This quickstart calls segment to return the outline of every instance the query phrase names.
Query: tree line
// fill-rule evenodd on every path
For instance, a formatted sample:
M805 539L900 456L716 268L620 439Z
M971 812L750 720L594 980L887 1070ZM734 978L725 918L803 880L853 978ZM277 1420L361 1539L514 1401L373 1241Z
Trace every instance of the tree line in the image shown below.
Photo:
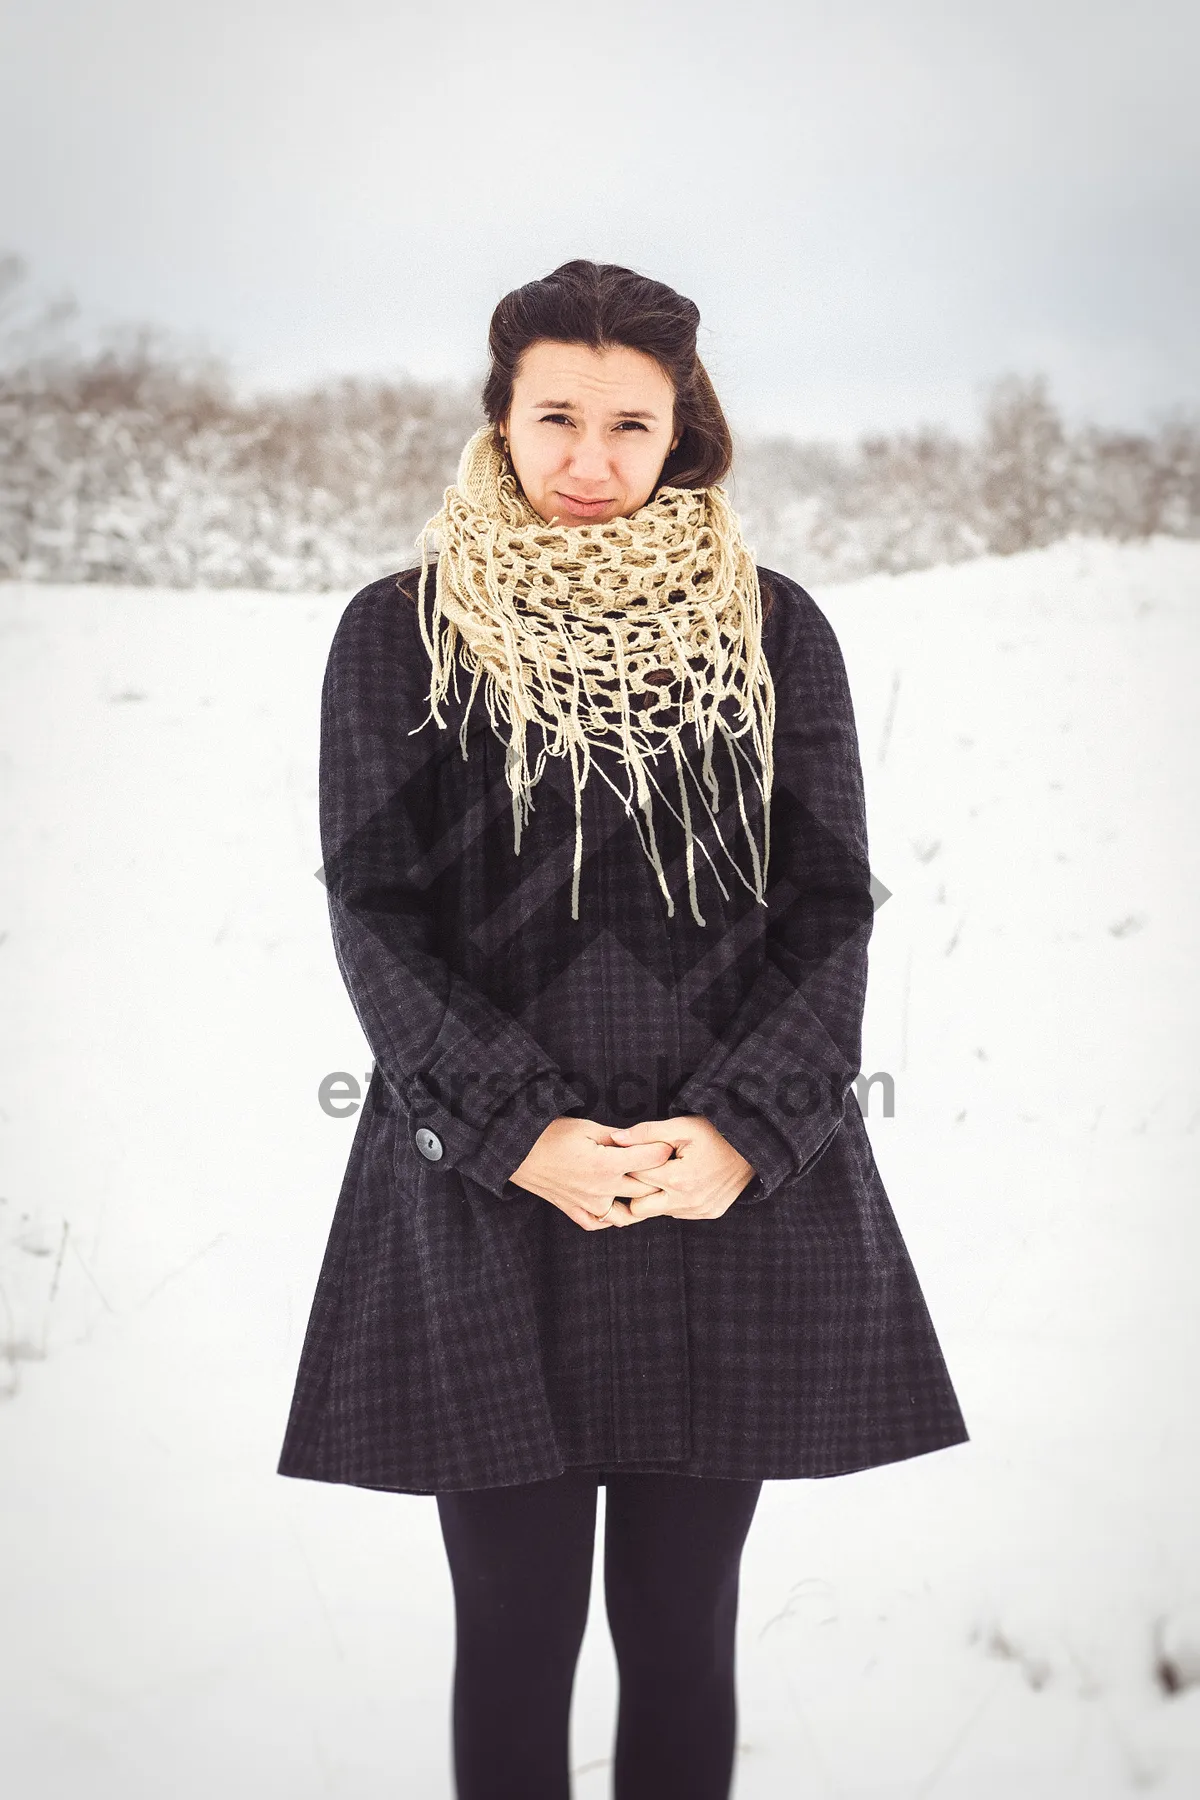
M451 383L343 377L296 392L239 397L220 361L186 355L160 335L142 328L87 348L73 333L77 310L69 302L31 312L23 298L24 266L0 257L0 579L314 591L348 589L414 561L413 540L453 477L460 449L482 418L475 391ZM758 560L813 584L1039 547L1075 533L1126 539L1200 535L1200 420L1181 412L1145 432L1066 424L1042 375L1009 374L995 380L985 394L977 430L968 438L934 427L864 436L851 446L792 438L739 436L730 490Z

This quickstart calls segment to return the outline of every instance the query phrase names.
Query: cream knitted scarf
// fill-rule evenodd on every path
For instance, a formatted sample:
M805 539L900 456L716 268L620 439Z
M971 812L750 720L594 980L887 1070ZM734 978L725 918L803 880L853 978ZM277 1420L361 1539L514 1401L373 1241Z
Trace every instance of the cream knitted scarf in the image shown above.
M545 523L529 506L489 426L469 440L441 508L421 531L420 630L431 659L430 715L444 728L437 702L446 696L460 638L475 672L459 738L465 759L467 717L482 678L493 729L499 712L507 723L506 777L512 794L515 852L547 754L571 757L577 811L571 917L577 918L582 845L581 794L592 766L615 789L592 748L616 748L630 776L630 792L620 795L674 915L654 833L650 786L684 827L690 903L697 924L705 923L697 905L693 830L686 778L690 776L713 817L715 836L740 878L765 905L775 704L773 684L761 643L762 610L757 571L725 493L719 486L694 491L665 486L634 515L583 527ZM717 729L727 743L754 871L750 884L714 824L721 808L711 755ZM745 760L763 797L763 846L760 854L746 814L738 756ZM652 771L661 753L674 760L681 812L668 800ZM424 603L429 566L428 539L438 538L433 637L426 626ZM703 756L700 776L680 753L683 728L691 727ZM540 724L545 741L531 774L526 747L526 726ZM735 700L736 727L717 710L727 695ZM749 732L753 757L737 744ZM723 895L728 893L701 838Z

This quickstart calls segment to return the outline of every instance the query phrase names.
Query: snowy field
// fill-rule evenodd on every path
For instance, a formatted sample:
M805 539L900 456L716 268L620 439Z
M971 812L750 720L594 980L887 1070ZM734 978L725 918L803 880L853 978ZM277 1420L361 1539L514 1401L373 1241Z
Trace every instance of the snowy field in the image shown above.
M1191 1800L1200 1792L1200 1453L1197 1436L1200 1092L1193 1020L1200 994L1192 893L1200 888L1195 695L1200 689L1200 544L1160 539L1140 546L1074 540L1041 552L817 590L848 658L867 780L873 869L890 890L873 935L864 1070L893 1076L894 1116L872 1088L868 1117L877 1159L937 1325L973 1440L940 1454L828 1481L767 1483L742 1565L738 1800L1099 1800L1135 1792ZM317 1105L323 1075L370 1065L329 941L316 821L317 701L330 636L347 597L0 586L3 851L0 1271L0 1784L9 1800L448 1799L453 1611L433 1500L282 1480L274 1472L309 1302L354 1127ZM571 1727L577 1800L606 1800L616 1690L598 1566Z

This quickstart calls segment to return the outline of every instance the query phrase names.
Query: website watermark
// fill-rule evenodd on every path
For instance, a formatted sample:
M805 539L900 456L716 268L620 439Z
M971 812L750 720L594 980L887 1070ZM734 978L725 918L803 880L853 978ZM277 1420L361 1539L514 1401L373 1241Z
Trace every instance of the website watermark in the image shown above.
M873 1095L878 1094L883 1118L895 1117L895 1079L887 1070L860 1073L849 1083L835 1075L824 1077L812 1070L792 1070L773 1075L747 1070L726 1082L704 1083L705 1097L722 1100L733 1115L743 1117L775 1113L790 1120L811 1117L831 1104L839 1109L847 1092L853 1093L863 1117L869 1117ZM470 1093L470 1110L489 1116L523 1110L544 1114L546 1083L558 1077L534 1070L514 1089L514 1071L475 1072L459 1069L445 1084L426 1073L419 1080L420 1095L459 1117L465 1116L464 1102ZM618 1070L602 1084L589 1074L563 1071L563 1079L580 1095L575 1105L563 1111L589 1118L666 1117L690 1078L684 1077L669 1085L661 1072L652 1078L643 1071ZM329 1071L318 1083L317 1098L322 1111L332 1119L355 1117L377 1072L377 1064L360 1079L346 1070ZM381 1094L385 1109L395 1102L384 1079Z

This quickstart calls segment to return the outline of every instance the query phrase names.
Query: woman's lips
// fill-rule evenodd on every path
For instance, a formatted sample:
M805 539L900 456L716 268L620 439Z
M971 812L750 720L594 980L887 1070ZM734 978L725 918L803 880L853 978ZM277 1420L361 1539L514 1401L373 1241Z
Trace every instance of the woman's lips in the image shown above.
M557 496L569 510L585 516L590 516L605 510L615 502L610 498L595 500L584 500L559 492Z

